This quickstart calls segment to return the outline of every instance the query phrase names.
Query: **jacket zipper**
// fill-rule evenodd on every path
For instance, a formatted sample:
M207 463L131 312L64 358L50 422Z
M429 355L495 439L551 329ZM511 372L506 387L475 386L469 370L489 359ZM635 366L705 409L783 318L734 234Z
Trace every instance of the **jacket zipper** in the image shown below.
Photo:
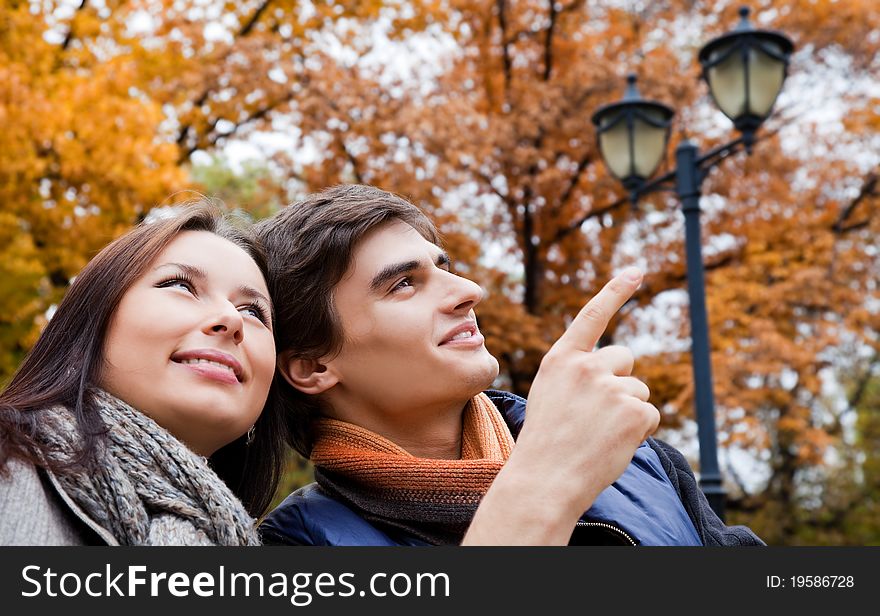
M637 546L636 542L626 533L622 530L610 524L598 522L590 522L578 521L576 524L577 527L600 527L620 535L626 539L631 546Z

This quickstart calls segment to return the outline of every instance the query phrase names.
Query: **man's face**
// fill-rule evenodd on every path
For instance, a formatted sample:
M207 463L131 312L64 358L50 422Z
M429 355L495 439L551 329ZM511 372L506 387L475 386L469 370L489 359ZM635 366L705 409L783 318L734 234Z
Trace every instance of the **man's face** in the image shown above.
M463 403L490 385L498 373L498 361L488 353L476 323L474 308L482 298L482 291L477 284L450 272L447 254L404 222L392 221L379 227L364 237L354 252L351 266L334 290L334 301L342 326L344 341L341 352L326 365L340 380L330 391L331 400L388 417L401 413L406 414Z

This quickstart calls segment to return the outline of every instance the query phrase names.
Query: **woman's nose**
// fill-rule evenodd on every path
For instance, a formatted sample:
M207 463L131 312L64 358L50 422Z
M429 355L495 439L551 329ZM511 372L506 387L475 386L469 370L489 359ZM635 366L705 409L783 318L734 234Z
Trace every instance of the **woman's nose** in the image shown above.
M236 344L242 343L244 337L243 318L241 314L235 306L228 302L227 305L209 320L207 324L205 333L212 335L226 335L231 337Z

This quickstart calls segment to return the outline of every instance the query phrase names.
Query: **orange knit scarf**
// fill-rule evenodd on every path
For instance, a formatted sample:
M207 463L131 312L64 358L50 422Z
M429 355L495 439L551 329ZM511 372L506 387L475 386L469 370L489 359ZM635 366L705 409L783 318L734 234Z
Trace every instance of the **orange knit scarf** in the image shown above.
M453 460L418 458L384 437L350 423L326 418L317 419L314 426L315 439L311 459L315 466L316 479L323 489L372 522L392 532L396 529L416 536L430 543L459 543L481 499L510 455L514 442L503 417L488 397L481 393L474 397L464 409L462 420L461 459Z

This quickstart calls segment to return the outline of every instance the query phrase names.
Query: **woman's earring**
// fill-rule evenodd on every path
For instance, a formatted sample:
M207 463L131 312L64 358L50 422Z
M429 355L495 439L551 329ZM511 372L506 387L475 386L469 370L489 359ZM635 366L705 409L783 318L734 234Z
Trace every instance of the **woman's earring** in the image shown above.
M254 439L255 433L255 424L250 427L250 428L247 433L246 441L246 445L250 446L252 443Z

